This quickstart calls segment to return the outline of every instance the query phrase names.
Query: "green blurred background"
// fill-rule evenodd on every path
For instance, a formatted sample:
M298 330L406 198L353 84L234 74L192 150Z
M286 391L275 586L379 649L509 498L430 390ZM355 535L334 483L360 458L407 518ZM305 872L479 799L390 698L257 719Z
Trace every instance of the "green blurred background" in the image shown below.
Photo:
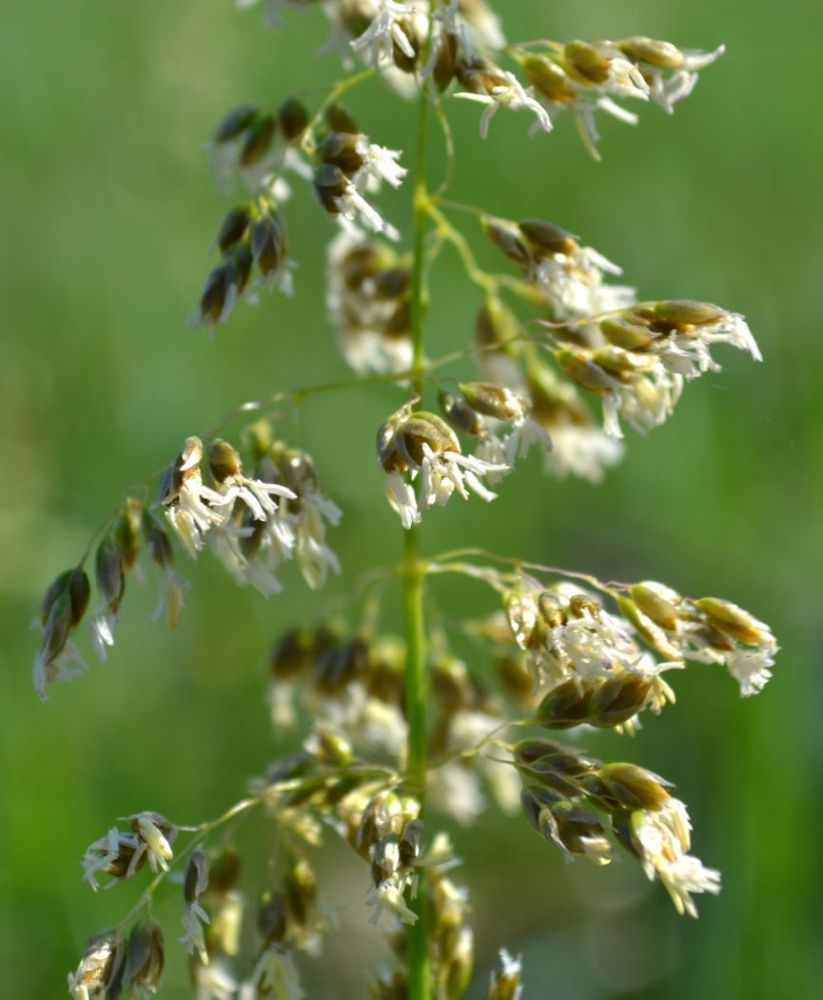
M660 886L648 887L635 865L568 866L520 820L489 819L455 836L474 901L480 983L499 945L525 954L527 998L696 997L812 997L821 984L821 676L821 339L821 9L810 0L779 6L765 0L678 3L655 0L526 0L499 4L510 39L615 37L640 32L692 47L730 47L672 119L648 107L637 130L605 120L602 165L589 161L568 118L549 137L526 140L526 117L500 113L485 144L476 135L477 108L450 101L458 151L453 197L514 217L536 214L559 222L620 263L643 297L695 297L745 312L766 356L765 365L724 350L725 371L691 385L671 422L645 439L630 437L628 457L602 486L545 481L535 460L506 482L495 505L455 503L425 520L426 549L472 544L624 579L661 578L685 592L729 596L771 623L783 646L773 681L759 698L742 703L730 678L700 664L675 678L679 702L630 741L604 736L586 743L592 750L642 762L672 779L694 815L696 854L724 872L723 894L702 900L700 921L678 920ZM116 817L150 807L186 823L217 815L276 753L262 697L267 645L285 625L317 618L346 581L312 595L290 570L285 596L267 601L234 585L210 559L184 568L194 585L176 633L148 623L155 587L131 585L111 659L39 704L29 682L35 638L27 627L46 584L76 557L127 487L172 457L185 435L206 429L238 401L300 384L344 377L322 309L323 244L333 230L305 190L288 207L299 295L241 307L214 340L184 325L211 262L207 249L226 204L214 190L201 147L224 110L246 100L276 103L286 92L308 88L314 101L340 72L336 58L311 58L327 30L320 14L291 12L286 32L264 31L259 10L238 14L228 0L125 4L52 1L14 5L1 35L4 332L0 344L0 460L5 482L0 520L3 668L0 672L0 964L4 997L58 997L89 933L122 917L141 888L134 883L94 896L80 880L79 857ZM379 386L355 394L311 400L301 410L300 441L315 455L324 486L346 512L334 542L350 574L400 553L400 528L383 503L372 451L373 429L399 398L395 389ZM317 997L360 997L375 936L365 924L365 873L343 850L330 851L324 867L337 900L350 899L343 926L319 971L336 985L309 989ZM447 253L441 260L426 338L433 355L465 344L478 301ZM392 148L411 145L413 110L372 90L348 102L367 132ZM485 593L439 587L454 614L487 611ZM187 996L180 959L173 957L162 997ZM407 221L402 196L385 200L394 221ZM176 896L157 911L176 932Z

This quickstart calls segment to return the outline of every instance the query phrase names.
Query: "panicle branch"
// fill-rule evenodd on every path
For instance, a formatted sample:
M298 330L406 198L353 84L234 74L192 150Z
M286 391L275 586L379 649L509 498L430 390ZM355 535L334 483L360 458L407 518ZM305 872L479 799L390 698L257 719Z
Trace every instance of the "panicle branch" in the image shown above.
M282 586L274 571L293 559L310 588L322 587L330 572L340 573L339 560L326 541L327 525L337 526L343 513L320 491L312 457L276 438L268 421L257 421L247 434L255 474L246 475L240 454L229 442L217 437L207 445L197 436L187 438L180 452L161 475L152 505L130 496L105 528L95 554L95 576L99 598L89 629L92 646L102 661L112 645L129 574L140 576L139 557L143 551L160 572L160 594L153 618L165 618L170 627L176 627L189 583L176 571L174 542L193 560L208 547L239 584L252 586L265 596L281 592ZM49 682L70 680L87 667L71 637L87 611L91 590L88 575L81 565L60 574L48 588L35 624L42 636L33 671L35 689L44 701Z

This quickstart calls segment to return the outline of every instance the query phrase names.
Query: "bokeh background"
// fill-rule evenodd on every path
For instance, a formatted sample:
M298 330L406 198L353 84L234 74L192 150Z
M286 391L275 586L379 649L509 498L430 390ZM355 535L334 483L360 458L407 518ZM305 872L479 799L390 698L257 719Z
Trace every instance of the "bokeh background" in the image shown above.
M642 762L672 779L693 813L696 852L725 875L722 896L702 899L700 921L678 920L660 886L649 887L633 865L569 866L518 819L489 818L454 836L474 898L480 984L500 945L525 955L527 996L574 1000L620 997L812 997L821 982L821 651L821 361L821 12L812 0L682 3L648 0L525 0L499 4L510 37L598 38L643 33L695 47L730 46L673 118L648 107L637 130L605 120L602 165L588 160L568 119L549 137L527 141L525 117L500 113L486 144L477 138L475 106L450 102L458 152L453 196L508 216L538 215L560 222L623 266L644 297L696 297L745 311L766 355L763 366L726 350L726 370L691 385L671 422L644 439L631 436L627 458L602 486L546 481L534 460L506 482L495 505L457 503L425 520L428 551L466 543L624 579L663 578L684 592L728 595L771 623L783 646L774 680L759 698L743 702L726 674L697 664L677 679L678 703L631 740L601 735L589 749ZM300 384L344 377L322 309L323 244L333 231L307 191L288 207L299 295L239 309L214 340L184 325L211 262L208 247L226 204L213 188L201 147L224 110L246 100L276 103L290 90L316 101L339 72L337 60L311 58L327 30L319 14L292 12L281 35L263 29L259 10L237 13L229 0L124 4L52 1L14 5L0 33L2 254L0 588L3 640L0 697L0 963L4 996L58 997L89 933L122 917L142 887L132 883L95 896L81 882L78 861L86 845L123 815L148 807L189 823L217 815L277 752L262 698L268 645L287 624L319 618L352 577L314 595L289 571L285 596L267 601L235 586L209 558L184 568L194 585L177 632L148 623L155 588L131 584L112 658L39 705L29 682L36 636L27 629L42 592L57 571L73 562L127 487L171 458L185 435L207 429L238 401ZM312 399L300 411L299 440L315 455L325 488L346 511L334 542L350 575L400 553L400 529L383 503L372 448L374 427L397 402L396 389L380 385L351 395ZM337 900L352 900L313 997L359 997L375 943L360 904L366 874L342 851L331 850L322 865ZM478 300L447 253L441 260L427 334L430 354L465 344ZM411 145L413 110L373 90L348 102L370 134L392 148ZM488 609L476 588L439 589L456 614ZM182 963L173 955L162 997L187 996ZM157 909L174 934L178 903L173 893ZM402 197L385 201L393 220L409 220Z

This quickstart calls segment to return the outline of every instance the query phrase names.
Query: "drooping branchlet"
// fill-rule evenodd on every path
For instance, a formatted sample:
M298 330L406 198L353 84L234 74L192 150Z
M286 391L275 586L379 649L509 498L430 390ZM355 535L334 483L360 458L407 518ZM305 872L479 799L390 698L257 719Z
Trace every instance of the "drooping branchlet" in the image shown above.
M779 646L769 627L732 602L716 598L688 599L656 581L646 581L629 587L629 593L619 597L620 608L645 641L662 655L669 658L723 664L739 684L742 695L749 696L761 691L771 677L771 669Z
M697 81L698 71L718 59L724 52L723 45L712 52L690 52L679 49L672 44L641 37L635 37L616 42L605 41L592 43L576 40L564 44L556 43L523 47L514 51L514 57L545 108L554 118L565 109L573 113L584 145L595 159L599 159L596 113L603 112L630 124L636 124L639 117L616 102L627 99L652 100L668 112L672 112L676 103L688 96Z
M682 300L638 304L601 319L595 328L596 337L586 348L562 346L555 350L555 356L563 371L584 389L602 397L605 430L614 437L621 437L620 417L643 433L663 423L671 413L681 394L684 382L721 369L710 353L715 343L728 343L748 353L756 360L761 360L761 354L743 317L711 304Z

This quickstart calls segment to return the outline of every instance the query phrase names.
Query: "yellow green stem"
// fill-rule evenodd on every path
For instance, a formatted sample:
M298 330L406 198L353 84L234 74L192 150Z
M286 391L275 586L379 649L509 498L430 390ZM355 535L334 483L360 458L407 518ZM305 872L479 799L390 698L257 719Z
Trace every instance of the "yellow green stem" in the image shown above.
M453 246L461 260L466 274L470 281L480 287L489 295L496 295L503 286L526 301L538 305L544 305L544 295L539 287L508 275L494 274L485 271L480 267L468 242L461 232L456 228L442 210L436 199L429 198L426 202L426 211L434 223L439 237Z
M419 529L414 527L404 533L403 596L405 632L407 652L406 668L407 764L406 777L411 790L419 799L422 813L425 802L426 777L428 769L426 642L423 595L424 569L420 559ZM429 202L425 174L429 101L423 84L419 98L417 149L413 197L414 229L410 308L413 351L411 382L416 395L422 394L425 371L423 332L425 248ZM421 876L416 896L409 904L417 917L416 923L409 928L407 954L409 1000L431 1000L431 982L428 951L426 891L425 881Z
M321 104L315 114L306 127L301 144L304 151L310 156L314 154L316 147L316 130L321 123L326 112L331 106L338 102L345 93L375 76L377 72L374 67L369 67L350 76L336 83Z

